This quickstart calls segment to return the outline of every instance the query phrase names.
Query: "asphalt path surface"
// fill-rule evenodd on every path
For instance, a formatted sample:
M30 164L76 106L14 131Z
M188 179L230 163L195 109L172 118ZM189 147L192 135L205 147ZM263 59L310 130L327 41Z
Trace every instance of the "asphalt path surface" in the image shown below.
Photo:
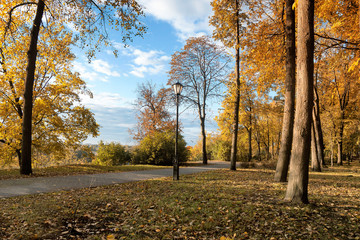
M173 172L172 167L167 169L163 169L139 171L112 173L81 175L67 176L47 177L25 178L18 179L0 180L0 198L5 198L24 195L59 191L100 186L123 183L159 178L172 176ZM207 171L226 168L229 168L229 162L225 162L209 161L208 166L188 167L180 167L180 176L183 175Z

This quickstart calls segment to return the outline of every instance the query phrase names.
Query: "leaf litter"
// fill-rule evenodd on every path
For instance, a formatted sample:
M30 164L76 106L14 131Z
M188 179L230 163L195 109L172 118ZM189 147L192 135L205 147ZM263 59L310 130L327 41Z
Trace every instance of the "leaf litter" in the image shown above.
M360 178L358 174L350 173L341 175L328 173L310 173L309 194L311 205L294 205L283 201L286 185L272 182L274 172L267 170L241 169L237 171L221 170L182 176L180 181L175 182L168 178L77 190L1 199L0 238L5 239L274 239L360 239Z

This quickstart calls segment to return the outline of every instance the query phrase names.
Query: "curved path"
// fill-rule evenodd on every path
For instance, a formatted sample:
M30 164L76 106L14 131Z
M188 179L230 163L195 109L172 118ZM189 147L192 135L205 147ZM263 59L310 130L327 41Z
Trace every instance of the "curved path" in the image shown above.
M23 195L57 191L100 186L144 180L172 176L172 168L164 169L138 171L111 173L96 174L86 175L62 176L52 177L24 178L18 179L0 180L0 198L4 198ZM229 168L229 162L209 161L208 166L190 167L180 167L180 175L190 174L200 172L226 168Z

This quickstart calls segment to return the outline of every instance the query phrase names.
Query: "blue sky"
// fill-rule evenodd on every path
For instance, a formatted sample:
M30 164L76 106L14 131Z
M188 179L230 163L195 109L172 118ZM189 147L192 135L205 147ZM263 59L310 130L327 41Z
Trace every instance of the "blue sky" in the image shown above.
M166 85L168 78L169 64L172 54L183 47L187 38L207 34L211 35L212 31L207 22L211 13L210 0L138 0L144 7L146 17L144 21L149 31L141 38L135 38L127 49L122 46L120 33L111 32L111 39L118 50L118 58L115 57L110 49L102 49L89 65L84 54L79 51L74 66L74 70L80 73L81 77L87 82L87 86L93 93L93 98L83 97L83 104L88 107L95 113L95 117L100 126L100 136L96 138L89 138L85 143L97 143L101 140L108 142L113 141L131 145L136 144L129 134L128 129L134 127L136 122L134 103L136 96L136 87L143 82L150 81L160 87ZM200 125L195 111L189 109L181 113L180 117L183 127L183 134L188 145L193 145L198 141L200 134ZM208 114L207 131L215 131L218 127L213 119L217 113L217 109L221 100L217 100ZM180 107L180 112L185 109Z

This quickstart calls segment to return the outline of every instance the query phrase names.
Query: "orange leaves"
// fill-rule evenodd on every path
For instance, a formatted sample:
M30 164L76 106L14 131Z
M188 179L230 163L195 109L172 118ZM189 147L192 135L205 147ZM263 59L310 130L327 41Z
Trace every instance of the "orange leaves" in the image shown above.
M109 234L108 236L107 234L106 240L115 240L115 236L113 234Z
M138 94L138 98L136 101L137 117L138 121L135 129L130 130L135 140L141 140L145 137L158 131L165 131L174 129L176 123L171 118L168 108L171 103L171 96L169 93L173 89L163 88L157 90L156 85L149 82L139 85L137 90Z

